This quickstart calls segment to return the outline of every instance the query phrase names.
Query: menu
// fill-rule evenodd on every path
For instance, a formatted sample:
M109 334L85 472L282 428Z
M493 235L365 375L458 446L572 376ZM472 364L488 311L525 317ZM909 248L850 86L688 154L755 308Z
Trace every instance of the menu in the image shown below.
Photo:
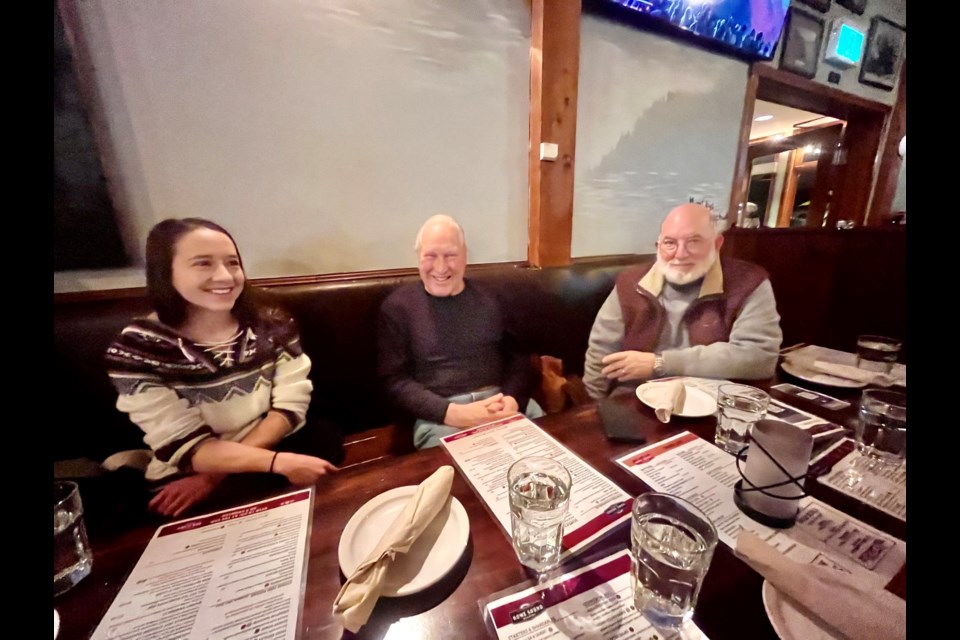
M90 640L161 640L174 637L189 640L222 640L251 637L260 640L292 640L299 637L299 620L305 587L307 552L313 500L313 487L235 508L167 524L158 529L92 636Z
M494 596L483 608L487 625L499 640L547 640L553 638L589 638L599 640L617 640L624 639L657 640L663 637L641 614L633 605L633 594L630 576L630 550L622 549L596 561L566 573L551 581L519 590L501 597ZM680 631L679 638L686 640L706 640L706 636L696 626L693 621L688 621Z
M713 522L723 543L734 549L741 529L748 529L785 555L799 562L826 565L860 576L868 583L884 586L899 570L906 560L906 544L809 496L798 501L800 509L795 525L787 529L775 529L756 522L737 508L733 498L733 487L740 478L734 457L690 432L683 432L665 440L634 451L616 459L616 463L643 481L655 491L668 493L687 500L702 510Z
M845 438L826 451L821 459L824 472L818 481L842 493L849 495L905 522L906 518L906 460L897 467L886 469L880 472L864 472L860 481L852 486L848 483L847 472L860 456L855 449L855 442L851 439Z
M474 490L484 502L508 535L511 530L509 501L506 477L510 465L518 459L529 456L543 456L552 458L564 465L571 474L572 482L568 511L564 521L561 560L581 550L629 518L633 498L522 414L461 431L441 439L443 445Z

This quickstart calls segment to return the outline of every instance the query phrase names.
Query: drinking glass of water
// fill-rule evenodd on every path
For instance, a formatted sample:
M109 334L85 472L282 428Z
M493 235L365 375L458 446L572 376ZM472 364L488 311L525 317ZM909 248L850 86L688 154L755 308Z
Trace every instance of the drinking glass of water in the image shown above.
M897 467L906 459L906 394L882 389L864 390L861 396L858 419L855 425L855 439L858 455L847 472L849 485L854 485L862 480L864 473L883 473Z
M635 606L652 625L667 634L675 633L692 617L702 582L709 568L718 539L716 528L707 516L691 503L668 494L649 492L636 497L632 511L631 530L631 576Z
M735 455L748 444L750 431L754 424L765 417L770 399L767 393L752 386L737 384L725 384L718 387L717 410L717 424L715 436L715 443L727 452Z
M857 341L857 368L889 374L898 358L902 347L901 341L890 337L875 335L859 335Z
M68 481L55 481L53 489L54 543L54 596L67 591L90 573L93 559L86 532L83 515L83 508L77 483Z
M507 474L513 546L521 563L541 574L557 566L560 558L564 519L568 509L572 481L571 474L562 464L551 458L533 456L520 459L511 465Z

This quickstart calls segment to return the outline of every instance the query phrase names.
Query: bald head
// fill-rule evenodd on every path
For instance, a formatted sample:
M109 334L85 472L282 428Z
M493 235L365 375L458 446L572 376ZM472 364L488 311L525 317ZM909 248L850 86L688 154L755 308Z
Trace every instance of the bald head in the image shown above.
M702 205L693 203L686 203L672 209L667 215L661 225L661 238L666 234L675 235L679 232L688 233L695 232L705 237L709 234L711 238L717 235L713 223L711 210Z
M658 265L667 280L675 284L685 284L701 278L714 264L724 237L718 233L713 223L710 209L696 203L685 203L671 210L662 223L657 245Z
M425 233L431 234L452 230L456 235L459 245L464 249L466 248L465 237L462 227L451 216L444 214L437 214L427 219L421 227L416 236L414 250L419 254L423 245L423 240Z

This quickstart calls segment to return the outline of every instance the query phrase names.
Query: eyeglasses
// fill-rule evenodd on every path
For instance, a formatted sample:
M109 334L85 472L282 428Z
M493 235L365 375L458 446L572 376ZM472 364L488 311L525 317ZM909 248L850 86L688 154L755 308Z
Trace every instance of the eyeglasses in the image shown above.
M694 254L702 253L708 248L709 242L704 238L700 236L696 236L686 239L681 239L667 238L658 242L657 247L661 249L666 253L672 254L678 250L681 244L685 245L687 253Z

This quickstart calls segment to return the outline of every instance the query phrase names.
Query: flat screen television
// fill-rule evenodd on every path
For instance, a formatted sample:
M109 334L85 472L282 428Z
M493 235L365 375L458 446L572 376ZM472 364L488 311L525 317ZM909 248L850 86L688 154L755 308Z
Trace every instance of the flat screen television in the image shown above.
M699 38L722 49L753 59L772 59L782 32L790 0L602 0L606 5L615 5L621 8L618 12L625 15L630 12L644 16L643 20L653 26L659 25L668 31L685 32L694 38Z

